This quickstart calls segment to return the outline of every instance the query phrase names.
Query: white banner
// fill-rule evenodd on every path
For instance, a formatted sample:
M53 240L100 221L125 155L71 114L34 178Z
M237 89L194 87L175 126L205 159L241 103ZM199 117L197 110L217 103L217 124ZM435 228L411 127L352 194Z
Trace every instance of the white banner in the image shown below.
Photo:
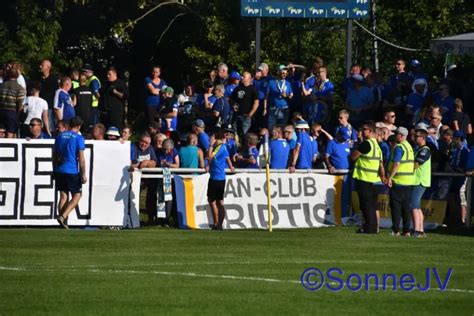
M56 226L58 194L55 190L55 183L52 177L52 150L55 140L29 140L18 139L12 140L0 139L0 225L27 225ZM130 162L130 142L121 143L117 141L86 141L85 157L88 181L82 188L82 197L78 207L69 215L68 224L74 226L129 226L138 227L138 213L136 209L130 210L129 196L130 180L128 169Z
M331 175L311 174L272 174L270 179L271 187L271 199L274 228L300 228L325 226L325 220L333 221L333 214L335 195L335 177ZM224 224L224 229L268 228L268 212L265 174L238 174L227 177L224 201L226 213ZM177 192L178 210L180 221L180 227L194 229L206 229L213 223L211 210L207 198L207 187L209 175L205 174L191 179L182 179L175 176L175 184Z

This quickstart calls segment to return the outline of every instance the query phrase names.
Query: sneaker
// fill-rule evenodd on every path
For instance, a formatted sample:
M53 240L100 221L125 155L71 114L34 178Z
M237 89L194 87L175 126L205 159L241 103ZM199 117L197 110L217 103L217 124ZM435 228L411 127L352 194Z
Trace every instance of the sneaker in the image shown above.
M411 236L410 232L406 231L408 232L403 232L402 236L405 237L410 237Z
M65 219L61 216L60 215L57 219L57 220L61 227L65 229L69 229L68 225L66 224Z
M360 228L357 230L356 231L357 234L361 234L365 233L363 228Z
M390 236L396 237L400 236L400 232L396 232L392 231L390 232Z
M428 236L423 232L417 232L417 236L415 237L420 238L425 238Z

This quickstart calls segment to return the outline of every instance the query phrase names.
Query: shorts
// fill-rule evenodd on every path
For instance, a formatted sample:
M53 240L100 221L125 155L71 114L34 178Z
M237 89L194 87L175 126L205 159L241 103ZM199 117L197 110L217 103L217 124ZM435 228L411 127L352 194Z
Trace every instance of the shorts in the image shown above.
M16 133L17 131L17 116L16 111L12 110L10 110L0 109L0 124L3 124L7 133Z
M466 207L467 207L466 189L466 187L467 179L466 179L460 189L460 196L461 206Z
M82 193L82 183L80 174L55 173L55 177L56 187L57 190L63 192L69 192L72 194Z
M417 186L413 186L413 187L410 200L410 209L421 209L421 200L424 193L426 189L426 187L419 185L415 185Z
M209 179L207 193L208 201L212 202L218 200L223 200L224 198L225 184L226 180L219 180Z

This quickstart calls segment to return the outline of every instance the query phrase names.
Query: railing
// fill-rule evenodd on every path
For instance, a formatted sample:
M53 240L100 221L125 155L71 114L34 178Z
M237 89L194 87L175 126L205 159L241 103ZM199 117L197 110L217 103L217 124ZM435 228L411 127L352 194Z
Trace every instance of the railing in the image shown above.
M467 177L466 190L467 207L466 222L466 226L470 228L471 222L472 189L472 176L467 176L463 173L445 172L433 172L431 176L454 177ZM202 168L169 168L171 173L178 174L184 178L191 178L207 172ZM163 177L163 168L145 168L138 170L142 173L141 178L153 178L155 179ZM230 169L226 169L226 174L245 173L265 173L265 169L244 169L238 168L231 172ZM329 174L327 169L298 169L293 173L304 174ZM277 174L289 173L289 169L271 169L270 173ZM345 175L349 174L351 170L345 169L340 169L331 175Z

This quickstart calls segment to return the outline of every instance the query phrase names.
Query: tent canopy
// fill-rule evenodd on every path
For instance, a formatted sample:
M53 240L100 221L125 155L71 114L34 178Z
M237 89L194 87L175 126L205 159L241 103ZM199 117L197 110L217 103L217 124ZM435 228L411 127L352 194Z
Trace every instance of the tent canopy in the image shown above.
M436 54L442 54L465 55L474 55L474 31L473 33L469 33L439 38L433 39L431 40L430 47L431 51Z

